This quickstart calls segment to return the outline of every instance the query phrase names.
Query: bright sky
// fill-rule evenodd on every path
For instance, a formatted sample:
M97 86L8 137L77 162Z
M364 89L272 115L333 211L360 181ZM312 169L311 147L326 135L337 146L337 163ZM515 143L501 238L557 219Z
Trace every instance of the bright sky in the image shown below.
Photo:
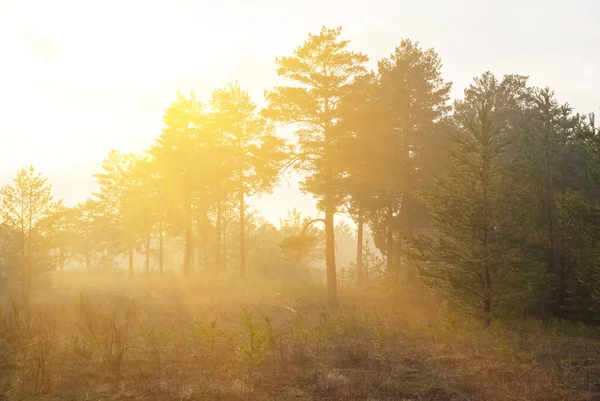
M580 112L600 111L600 1L508 0L494 2L477 0L372 0L368 1L342 0L208 0L100 0L0 0L0 184L8 180L18 168L32 163L52 179L55 194L71 204L84 199L96 188L92 176L111 147L123 151L143 151L160 132L163 112L178 92L195 91L200 99L208 99L212 91L235 79L261 104L264 90L277 84L275 57L289 54L305 40L308 32L318 32L321 26L344 26L344 35L355 49L367 54L374 62L390 54L403 37L419 40L424 47L434 47L444 62L443 76L454 83L454 96L459 96L471 79L489 69L497 74L514 73L529 75L533 84L553 87L561 101L567 101ZM257 201L257 206L265 217L274 222L294 205L304 212L314 214L314 201L299 193L294 182L284 183L272 194Z

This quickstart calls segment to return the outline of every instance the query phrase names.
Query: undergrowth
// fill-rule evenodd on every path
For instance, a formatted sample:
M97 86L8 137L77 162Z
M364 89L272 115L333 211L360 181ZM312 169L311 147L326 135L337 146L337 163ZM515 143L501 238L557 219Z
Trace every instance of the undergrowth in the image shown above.
M54 297L27 309L12 300L5 300L0 316L0 399L14 400L29 399L65 400L69 399L204 400L292 400L531 400L598 399L600 395L600 343L597 329L561 321L497 321L489 328L441 308L433 301L418 305L375 287L358 292L349 289L341 294L342 308L328 309L321 302L324 290L319 287L286 288L276 283L160 280L151 277L140 281L96 283L94 287L78 285L75 279L55 293ZM223 298L226 288L232 296Z

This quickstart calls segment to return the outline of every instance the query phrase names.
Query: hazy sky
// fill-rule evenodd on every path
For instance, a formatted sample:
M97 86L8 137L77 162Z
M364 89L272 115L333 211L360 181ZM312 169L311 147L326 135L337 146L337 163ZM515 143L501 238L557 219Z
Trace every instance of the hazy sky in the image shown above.
M600 4L597 0L539 1L424 0L420 1L287 0L102 0L0 0L0 183L4 183L20 167L32 163L52 179L55 194L71 204L86 198L96 188L92 177L111 147L121 151L141 151L147 147L161 131L163 110L174 100L176 91L194 91L201 100L209 99L211 91L235 79L261 104L264 90L277 84L275 56L287 55L311 33L319 31L322 25L344 27L344 37L352 41L352 47L367 54L373 63L390 54L403 37L417 40L425 47L434 47L444 61L443 76L454 83L453 96L458 96L473 77L489 69L496 74L515 73L529 75L531 84L553 87L559 98L583 112L600 111ZM274 221L293 205L306 212L314 212L312 198L301 196L293 181L290 188L286 182L271 195L261 198L257 205L268 219Z

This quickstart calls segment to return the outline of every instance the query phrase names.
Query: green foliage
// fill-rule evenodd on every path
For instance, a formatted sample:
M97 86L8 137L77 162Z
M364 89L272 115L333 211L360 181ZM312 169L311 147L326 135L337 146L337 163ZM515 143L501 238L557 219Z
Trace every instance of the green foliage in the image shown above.
M215 318L206 324L199 320L196 321L192 327L193 336L198 343L205 349L211 353L214 354L217 341L223 334L223 330L219 326L217 318Z
M242 338L242 342L237 349L237 354L246 365L249 372L252 372L255 367L264 360L267 354L267 347L272 335L271 321L269 317L263 316L265 325L261 325L253 316L246 305L241 306L241 314L240 318L244 331Z
M452 142L445 174L436 181L435 191L426 197L432 215L435 237L420 244L420 248L426 255L426 263L421 266L421 274L431 284L444 291L455 301L485 319L488 325L494 312L492 306L497 306L497 297L503 290L501 278L505 275L507 264L505 260L506 248L498 238L498 232L504 229L510 216L505 211L506 205L510 204L514 180L507 174L510 157L511 133L502 119L504 114L508 112L505 100L519 96L520 86L513 85L513 78L509 76L499 83L491 74L485 74L465 91L465 99L456 103L453 117L455 129L452 133Z
M303 235L292 236L284 238L278 245L284 259L299 262L305 259L308 254L312 251L316 243L317 239L316 237L306 234L301 234Z

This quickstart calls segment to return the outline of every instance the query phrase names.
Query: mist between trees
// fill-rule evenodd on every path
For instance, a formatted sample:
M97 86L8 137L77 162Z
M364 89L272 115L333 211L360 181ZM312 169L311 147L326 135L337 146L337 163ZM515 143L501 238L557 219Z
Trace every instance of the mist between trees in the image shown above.
M236 82L214 91L210 100L178 92L163 114L164 127L150 148L138 154L109 153L96 177L100 191L72 208L53 198L50 183L33 167L23 168L1 190L1 270L3 291L28 303L35 289L43 286L48 272L66 269L111 270L125 267L131 276L150 272L187 277L201 272L291 280L326 280L328 306L338 306L338 284L396 292L410 283L422 292L427 288L489 325L495 318L507 316L559 317L592 322L600 317L600 141L593 114L576 113L548 88L532 87L525 76L514 74L497 77L488 71L473 80L460 100L450 100L451 84L441 76L442 61L436 52L406 38L373 72L366 69L367 56L350 50L340 28L323 28L287 55L276 59L277 72L288 84L265 91L267 105L262 111ZM247 206L248 197L267 193L288 173L302 175L301 189L315 196L323 216L302 216L292 209L276 228ZM341 264L335 250L342 240L357 245ZM292 142L277 135L277 126L292 125L297 135ZM356 232L343 224L336 227L334 217L345 213L356 223Z

